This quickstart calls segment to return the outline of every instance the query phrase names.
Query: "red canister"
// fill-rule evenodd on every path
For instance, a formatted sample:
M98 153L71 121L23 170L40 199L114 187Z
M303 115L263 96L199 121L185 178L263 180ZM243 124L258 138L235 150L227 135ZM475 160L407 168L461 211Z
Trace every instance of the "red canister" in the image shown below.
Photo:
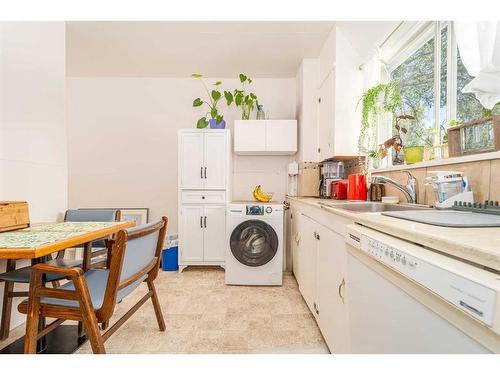
M352 174L348 176L348 183L347 200L361 200L365 201L367 198L366 175L362 174Z

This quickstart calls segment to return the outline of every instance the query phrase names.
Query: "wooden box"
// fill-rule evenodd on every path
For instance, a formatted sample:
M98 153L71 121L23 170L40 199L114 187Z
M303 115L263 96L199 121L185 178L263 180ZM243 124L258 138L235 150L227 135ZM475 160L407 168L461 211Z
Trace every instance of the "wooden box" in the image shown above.
M0 232L2 232L19 229L26 228L30 226L29 217L28 203L24 201L0 201Z
M299 167L297 189L297 195L300 197L319 197L320 173L320 168L318 163L308 162L299 163Z
M500 150L500 116L496 116L490 117L485 117L455 126L448 129L448 134L449 156L452 157ZM481 140L474 144L475 138L480 138L480 133L478 137L474 137L474 131L479 134L481 125L483 128L483 134L488 134L488 144L481 146ZM484 127L486 126L489 127L486 133ZM471 139L471 143L467 141Z

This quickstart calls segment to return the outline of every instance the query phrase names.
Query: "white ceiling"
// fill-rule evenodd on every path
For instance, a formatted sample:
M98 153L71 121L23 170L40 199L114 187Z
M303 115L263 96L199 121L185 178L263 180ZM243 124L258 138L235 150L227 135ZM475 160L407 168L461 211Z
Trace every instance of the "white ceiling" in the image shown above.
M236 77L241 71L252 77L295 77L302 57L317 57L324 42L335 22L314 21L248 22L141 21L137 22L100 21L98 22L68 22L66 28L66 66L68 76L91 76L186 77L195 72L214 77Z
M376 53L377 49L402 21L339 21L337 23L338 27L342 29L344 33L358 53L362 61L366 61Z

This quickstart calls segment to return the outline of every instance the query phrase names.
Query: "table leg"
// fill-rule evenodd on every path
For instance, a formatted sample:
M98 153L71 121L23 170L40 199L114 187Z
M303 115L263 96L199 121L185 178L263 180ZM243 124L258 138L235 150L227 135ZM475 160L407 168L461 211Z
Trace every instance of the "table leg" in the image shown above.
M36 351L37 353L41 353L45 351L46 349L46 337L44 336L37 340ZM39 321L39 325L38 330L40 331L44 329L46 325L46 318L42 316L40 316ZM41 257L39 258L33 258L31 262L32 266L46 261L46 257ZM46 281L46 275L42 273L42 285L45 285Z
M86 271L90 268L91 264L91 256L92 246L92 242L88 242L83 245L84 250L83 257L83 270Z

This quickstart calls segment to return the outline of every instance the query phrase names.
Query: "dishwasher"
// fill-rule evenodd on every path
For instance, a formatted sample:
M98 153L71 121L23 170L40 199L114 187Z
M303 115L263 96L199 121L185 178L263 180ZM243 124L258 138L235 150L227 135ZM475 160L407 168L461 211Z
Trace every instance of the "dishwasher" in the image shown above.
M346 292L349 314L349 325L351 353L401 354L408 353L422 354L437 353L442 354L465 353L475 354L484 353L500 353L500 275L496 272L443 254L357 224L348 225L346 234L347 262L347 277Z

